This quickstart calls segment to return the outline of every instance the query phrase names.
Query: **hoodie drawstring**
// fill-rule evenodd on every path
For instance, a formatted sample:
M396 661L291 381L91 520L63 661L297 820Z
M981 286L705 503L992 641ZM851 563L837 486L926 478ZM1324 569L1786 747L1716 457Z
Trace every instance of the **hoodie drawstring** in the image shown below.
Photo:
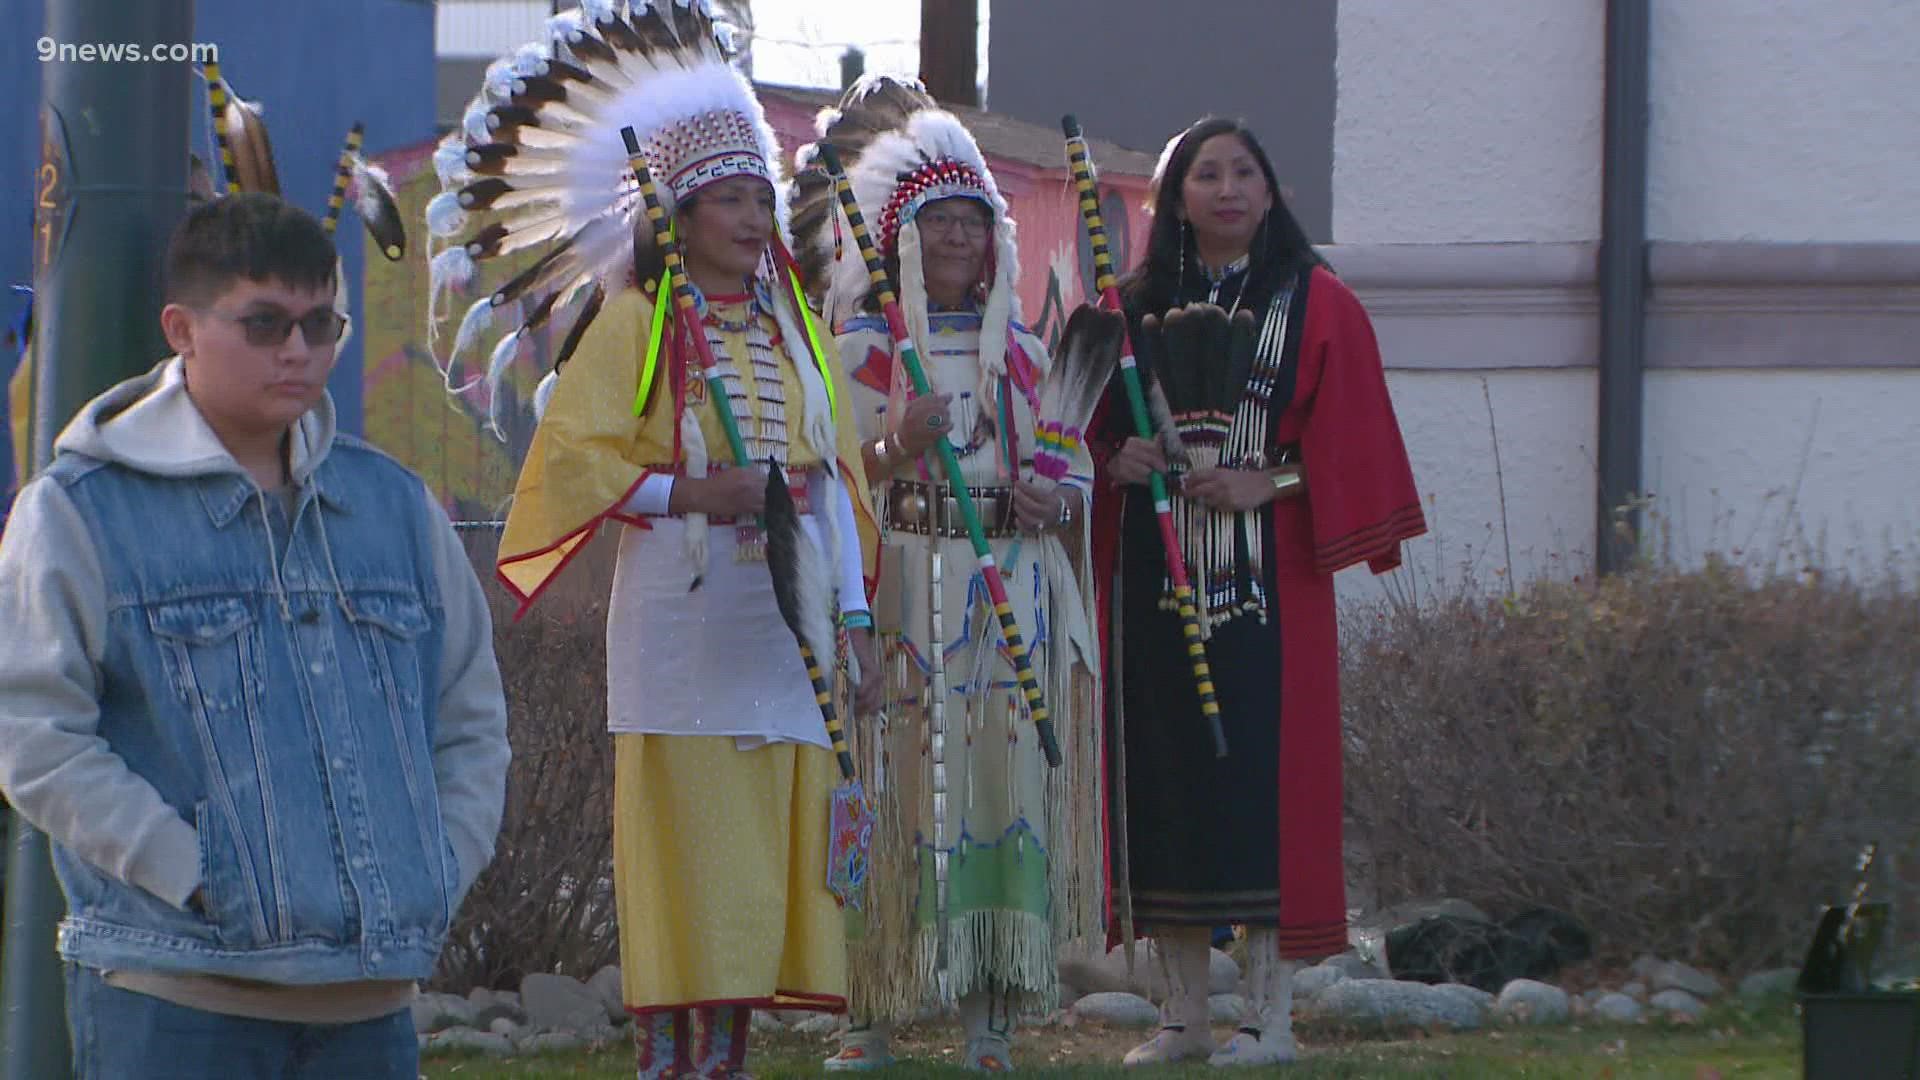
M332 554L324 517L316 511L315 520L320 537L323 554L337 602L343 614L351 621L358 622L358 616L342 583Z
M281 575L280 554L275 543L265 492L256 486L256 504L261 515L269 552L269 561L272 566L274 594L284 621L291 623L294 618Z

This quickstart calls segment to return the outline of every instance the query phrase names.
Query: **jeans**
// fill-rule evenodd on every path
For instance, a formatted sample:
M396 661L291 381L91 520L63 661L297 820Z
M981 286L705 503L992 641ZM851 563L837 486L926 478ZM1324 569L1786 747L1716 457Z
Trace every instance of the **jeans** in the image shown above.
M108 985L97 970L69 963L67 967L67 1006L76 1078L83 1080L201 1080L214 1077L242 1080L417 1080L418 1045L410 1010L355 1024L305 1024L262 1020L202 1011Z

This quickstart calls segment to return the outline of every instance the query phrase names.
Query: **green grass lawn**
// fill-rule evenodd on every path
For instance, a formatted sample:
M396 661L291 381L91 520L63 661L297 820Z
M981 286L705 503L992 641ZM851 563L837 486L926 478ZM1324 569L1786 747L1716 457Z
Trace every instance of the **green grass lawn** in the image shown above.
M1732 1005L1718 1007L1701 1023L1682 1025L1659 1022L1627 1027L1583 1024L1537 1029L1495 1027L1469 1034L1361 1033L1309 1021L1299 1026L1304 1059L1284 1072L1290 1078L1586 1078L1665 1077L1699 1080L1757 1077L1793 1078L1800 1076L1800 1023L1791 1003L1754 1008ZM1026 1074L1067 1077L1118 1076L1120 1055L1143 1036L1140 1032L1087 1025L1022 1030L1015 1047L1016 1066ZM596 1052L579 1052L500 1061L477 1056L432 1055L423 1062L423 1075L439 1080L505 1080L509 1078L614 1078L634 1075L631 1044ZM822 1075L821 1060L831 1049L823 1038L785 1034L756 1037L747 1068L761 1080ZM887 1077L958 1076L955 1027L931 1024L905 1031L895 1045L907 1060L883 1074ZM1196 1075L1212 1072L1202 1064L1152 1071Z

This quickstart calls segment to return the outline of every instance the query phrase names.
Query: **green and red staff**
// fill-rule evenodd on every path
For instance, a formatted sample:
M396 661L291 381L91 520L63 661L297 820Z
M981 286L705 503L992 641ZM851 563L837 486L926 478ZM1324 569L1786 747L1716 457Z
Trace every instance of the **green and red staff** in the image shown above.
M1168 573L1202 709L1214 739L1216 756L1226 757L1227 746L1192 586L1174 524L1171 503L1164 475L1156 470L1150 477L1150 488L1159 525ZM1123 313L1104 223L1101 217L1089 150L1077 119L1070 114L1062 120L1070 166L1093 256L1099 307ZM1155 439L1130 335L1122 336L1120 367L1136 431L1141 438Z

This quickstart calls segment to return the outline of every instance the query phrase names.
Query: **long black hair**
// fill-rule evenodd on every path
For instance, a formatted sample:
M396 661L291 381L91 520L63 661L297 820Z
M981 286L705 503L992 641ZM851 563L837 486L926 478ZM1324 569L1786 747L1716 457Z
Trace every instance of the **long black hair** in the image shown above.
M1252 239L1246 302L1257 311L1291 276L1306 266L1325 265L1286 203L1270 158L1250 129L1239 119L1209 116L1194 123L1180 135L1157 178L1153 195L1152 220L1145 257L1119 284L1127 308L1159 313L1174 305L1184 257L1197 265L1198 260L1190 230L1185 227L1180 208L1184 182L1202 146L1211 138L1228 133L1237 136L1258 165L1270 190L1271 206Z

